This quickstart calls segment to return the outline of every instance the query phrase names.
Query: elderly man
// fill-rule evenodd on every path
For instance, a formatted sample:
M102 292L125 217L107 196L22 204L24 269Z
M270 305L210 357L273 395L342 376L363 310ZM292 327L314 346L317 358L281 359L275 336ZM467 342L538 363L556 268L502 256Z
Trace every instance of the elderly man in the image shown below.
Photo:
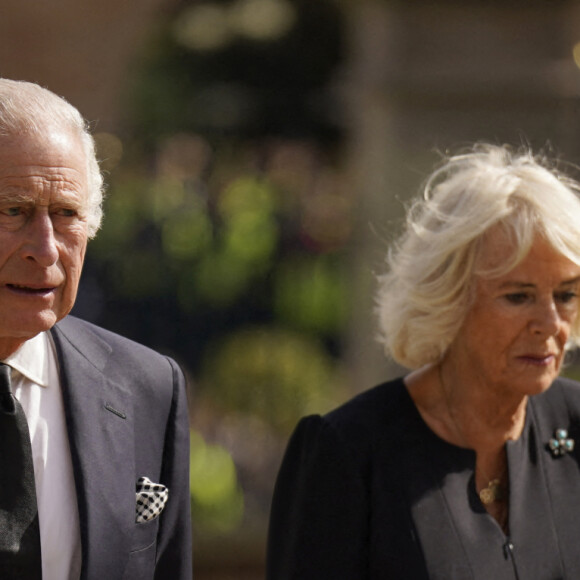
M183 580L192 578L189 482L189 435L184 375L172 360L135 343L73 317L66 318L74 303L88 240L95 235L101 221L102 179L95 157L93 141L78 111L64 100L34 84L0 79L0 579L88 580L145 579Z

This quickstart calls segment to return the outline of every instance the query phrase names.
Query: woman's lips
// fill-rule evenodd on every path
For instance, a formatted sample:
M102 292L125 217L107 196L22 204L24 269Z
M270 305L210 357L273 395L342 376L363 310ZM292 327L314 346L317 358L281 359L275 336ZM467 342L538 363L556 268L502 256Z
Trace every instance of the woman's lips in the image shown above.
M526 354L518 357L518 359L529 364L540 366L547 366L556 359L556 355L552 354L541 354L543 355L535 354Z

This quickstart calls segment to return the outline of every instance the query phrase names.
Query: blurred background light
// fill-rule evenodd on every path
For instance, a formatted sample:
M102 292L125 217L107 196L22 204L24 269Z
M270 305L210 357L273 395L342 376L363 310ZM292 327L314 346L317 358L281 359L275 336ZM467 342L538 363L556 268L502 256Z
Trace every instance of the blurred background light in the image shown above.
M167 255L176 260L190 260L198 255L208 247L212 239L212 225L206 213L200 208L192 208L177 212L165 220L162 227L162 246Z
M208 141L198 134L186 133L179 133L167 137L160 143L157 161L157 168L160 175L182 180L202 178L207 171L212 158L212 151Z
M229 20L234 30L240 35L256 41L268 41L277 39L287 33L295 23L297 15L293 6L288 0L238 0L232 5L229 15Z
M228 8L212 3L202 3L187 8L180 15L173 26L174 35L178 43L185 47L195 51L214 51L224 48L233 39L233 31L229 25L228 14Z
M237 528L241 522L244 512L244 496L239 484L234 463L230 453L223 446L212 444L207 444L201 435L196 431L192 431L190 436L191 450L190 475L190 484L193 509L200 522L208 532L227 532Z

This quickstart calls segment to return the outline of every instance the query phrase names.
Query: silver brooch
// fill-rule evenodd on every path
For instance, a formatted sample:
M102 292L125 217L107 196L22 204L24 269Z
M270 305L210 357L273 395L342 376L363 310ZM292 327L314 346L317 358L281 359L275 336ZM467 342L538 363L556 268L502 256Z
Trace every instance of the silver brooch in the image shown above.
M559 428L555 430L554 437L549 440L548 445L551 452L554 457L558 457L563 455L574 450L575 443L573 439L568 438L568 430Z

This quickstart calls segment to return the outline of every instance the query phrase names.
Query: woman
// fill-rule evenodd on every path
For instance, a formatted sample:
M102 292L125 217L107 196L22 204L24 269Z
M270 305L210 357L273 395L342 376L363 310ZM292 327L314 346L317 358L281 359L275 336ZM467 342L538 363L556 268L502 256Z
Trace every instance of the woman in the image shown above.
M301 420L290 442L277 481L272 508L268 554L268 580L451 579L580 579L580 473L574 440L580 437L580 384L558 377L566 350L580 342L579 292L580 286L580 186L528 153L513 153L507 147L478 146L469 152L449 159L428 181L424 195L409 211L406 230L388 257L389 272L379 280L378 313L386 352L413 372L366 392L324 417L312 416Z

